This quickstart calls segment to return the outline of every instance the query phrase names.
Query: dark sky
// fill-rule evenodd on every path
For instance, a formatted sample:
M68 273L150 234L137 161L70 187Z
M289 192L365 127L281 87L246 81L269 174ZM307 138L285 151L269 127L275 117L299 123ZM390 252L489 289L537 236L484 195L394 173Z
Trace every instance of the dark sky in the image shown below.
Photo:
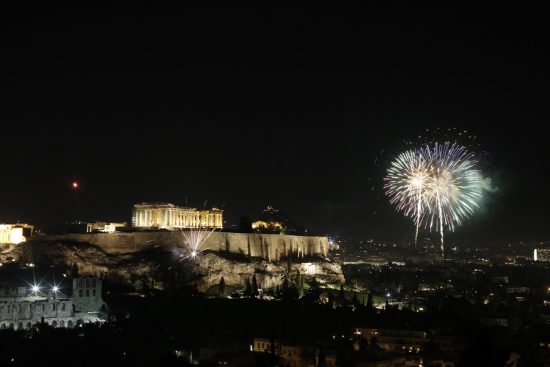
M389 156L403 148L399 144L435 127L467 129L483 144L485 172L498 188L475 218L459 231L467 239L549 239L550 167L547 129L548 115L548 13L536 8L503 8L497 3L467 8L449 7L421 8L388 1L385 8L338 8L309 4L279 5L271 1L271 8L232 8L220 5L190 5L186 8L172 8L132 1L111 3L108 7L38 8L14 8L1 11L2 41L0 151L2 155L0 222L22 221L45 225L77 217L84 219L129 220L131 204L144 201L165 201L196 206L224 205L228 224L238 223L240 216L272 204L311 230L334 234L347 234L384 239L399 239L413 231L412 224L391 208L382 194L383 172ZM68 186L73 178L80 181L82 188L74 194Z

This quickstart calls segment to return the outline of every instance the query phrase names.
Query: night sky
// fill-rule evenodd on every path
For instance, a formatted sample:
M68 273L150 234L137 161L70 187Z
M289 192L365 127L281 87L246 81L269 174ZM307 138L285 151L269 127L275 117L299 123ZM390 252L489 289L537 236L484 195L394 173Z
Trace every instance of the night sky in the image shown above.
M239 218L271 204L314 232L398 240L414 231L413 223L391 208L382 192L384 170L392 156L427 129L455 127L476 136L483 154L483 168L497 190L487 198L482 211L457 233L468 241L550 238L548 206L550 199L548 135L543 124L548 122L548 26L543 23L549 14L537 8L502 8L494 4L472 8L416 8L389 1L385 8L338 8L308 4L280 5L271 1L272 8L231 8L220 5L190 5L186 8L172 8L129 2L104 7L45 8L11 8L1 12L2 40L0 152L2 156L0 222L22 221L45 226L76 218L87 220L130 220L131 205L142 201L164 201L198 207L224 206L226 225L238 224ZM75 193L69 185L76 178L82 187Z

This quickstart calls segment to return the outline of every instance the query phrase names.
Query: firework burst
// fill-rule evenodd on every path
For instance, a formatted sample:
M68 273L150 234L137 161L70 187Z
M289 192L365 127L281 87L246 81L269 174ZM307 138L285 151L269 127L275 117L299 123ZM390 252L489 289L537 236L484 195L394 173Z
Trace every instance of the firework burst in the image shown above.
M185 247L186 253L181 257L180 261L191 258L194 259L200 255L204 251L208 249L206 243L209 238L216 229L208 229L198 228L196 229L191 229L182 231L183 243Z
M431 231L434 229L440 233L441 241L441 251L444 252L444 230L453 231L474 214L483 196L483 181L480 171L476 168L477 162L475 155L462 146L448 143L440 144L436 143L402 153L392 162L387 172L384 186L391 203L401 212L415 221L416 227L415 244L418 238L419 229L423 227Z

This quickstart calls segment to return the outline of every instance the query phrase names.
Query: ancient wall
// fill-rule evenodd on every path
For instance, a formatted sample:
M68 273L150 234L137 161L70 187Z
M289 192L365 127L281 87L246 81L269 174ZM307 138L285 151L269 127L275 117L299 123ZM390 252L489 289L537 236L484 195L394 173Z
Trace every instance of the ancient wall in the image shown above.
M297 258L316 254L326 256L328 252L328 241L326 237L314 236L301 236L269 234L220 232L213 232L201 248L217 251L226 251L254 257L260 257L270 261L278 260L290 254ZM155 247L163 247L184 246L183 236L182 232L160 232L136 232L102 233L70 234L45 236L47 240L66 240L89 243L100 247L108 253L119 253L134 252Z
M78 278L73 278L73 293L71 298L77 312L92 312L105 311L106 305L102 297L102 280L95 277L80 277Z

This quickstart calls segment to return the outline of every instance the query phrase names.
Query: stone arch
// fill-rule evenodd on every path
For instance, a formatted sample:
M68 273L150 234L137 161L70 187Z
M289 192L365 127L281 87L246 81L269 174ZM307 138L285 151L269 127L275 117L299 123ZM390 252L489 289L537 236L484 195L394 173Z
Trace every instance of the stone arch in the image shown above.
M60 327L63 328L65 327L65 321L63 320L61 320L59 324Z
M3 324L0 324L0 329L3 330L7 329L7 325L5 323L1 323Z
M67 327L69 328L73 328L73 321L71 320L70 319L67 323Z
M18 322L17 326L17 330L22 330L23 328L23 324L22 322Z
M15 327L14 323L10 323L9 325L9 329L13 330Z
M30 330L31 328L32 330L32 326L31 322L27 322L26 327L25 328Z
M56 328L58 325L57 321L55 319L52 323L52 327Z

